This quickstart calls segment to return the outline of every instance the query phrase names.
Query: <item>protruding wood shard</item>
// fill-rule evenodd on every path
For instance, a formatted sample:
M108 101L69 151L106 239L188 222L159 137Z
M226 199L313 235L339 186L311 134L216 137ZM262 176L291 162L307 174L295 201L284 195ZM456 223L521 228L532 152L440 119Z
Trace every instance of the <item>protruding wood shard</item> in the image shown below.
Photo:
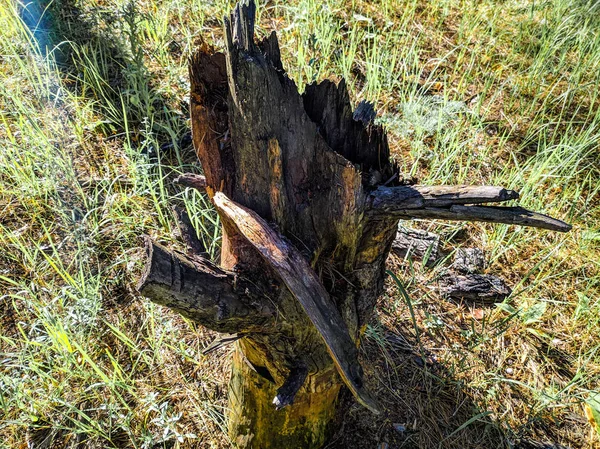
M429 207L445 207L462 204L478 204L494 202L502 202L516 199L520 196L517 192L500 187L490 186L399 186L395 187L380 187L371 193L371 206L373 210L382 213L394 214L405 209L417 209Z
M518 192L499 187L487 186L398 186L396 187L380 187L369 194L369 215L374 218L389 216L395 216L403 218L439 219L461 221L477 221L520 225L540 228L563 232L569 231L571 226L557 219L519 207L473 206L488 203L503 202L519 198Z
M260 291L255 286L236 277L233 273L227 272L217 267L208 260L198 256L188 258L182 254L170 252L164 247L145 237L147 258L146 269L137 286L140 293L155 303L169 307L186 317L200 323L209 328L221 332L247 332L256 331L265 332L273 321L274 313Z
M227 346L242 338L243 338L244 334L239 334L222 334L215 338L207 347L202 350L202 355L207 355L219 349Z
M203 243L199 239L189 216L185 210L177 206L173 206L172 209L177 219L177 225L182 239L185 243L189 251L193 254L200 255L204 257L208 255Z
M362 375L362 368L358 362L357 349L339 312L314 271L299 251L275 231L256 213L235 203L221 193L216 193L213 201L223 220L225 228L233 232L237 232L247 239L281 278L290 291L303 307L311 321L319 331L342 378L359 402L375 413L379 413L379 407L363 384Z
M572 226L560 220L519 207L468 206L454 205L447 209L439 208L429 208L406 211L406 216L412 218L419 218L438 219L456 221L483 222L519 225L545 229L562 232L567 232L571 230Z
M181 186L192 188L202 193L206 192L207 185L207 180L205 176L196 174L188 173L184 173L176 178L173 182Z
M308 368L305 362L297 362L292 368L288 377L282 386L277 390L277 394L273 400L273 403L277 410L292 404L296 395L306 380L308 373Z

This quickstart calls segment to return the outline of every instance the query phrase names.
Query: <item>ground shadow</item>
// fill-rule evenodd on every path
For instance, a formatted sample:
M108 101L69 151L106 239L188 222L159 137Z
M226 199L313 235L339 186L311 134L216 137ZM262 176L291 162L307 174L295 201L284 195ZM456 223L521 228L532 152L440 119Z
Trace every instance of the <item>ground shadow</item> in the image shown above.
M361 344L361 363L365 370L365 377L371 389L385 410L383 414L376 416L354 402L351 397L348 403L348 412L334 439L326 448L331 449L354 448L358 449L437 448L459 448L562 449L566 447L545 441L554 434L548 427L551 423L539 420L525 423L521 429L510 429L489 411L481 408L482 400L476 400L453 372L454 368L445 365L436 358L435 352L427 349L429 345L419 344L412 327L388 327L379 319L387 313L397 314L389 311L389 299L384 296L378 302L379 314L369 326ZM530 438L537 433L541 441Z
M510 446L500 426L478 407L444 365L436 361L432 354L423 353L410 330L389 329L376 320L369 328L361 347L362 364L365 368L367 379L385 411L381 416L375 416L357 406L351 408L345 420L344 425L328 448L332 449L353 448L373 448L384 449L407 448L504 448Z
M145 65L144 54L139 26L143 16L133 1L120 10L96 7L84 11L75 0L35 0L23 5L20 10L21 19L30 30L43 56L51 55L65 78L65 85L75 93L87 96L89 100L97 102L104 111L116 111L125 115L111 121L109 128L96 130L104 133L123 136L126 131L131 142L141 141L139 134L151 127L160 148L142 148L150 153L162 150L167 158L173 150L184 157L184 163L197 163L192 149L191 134L187 121L189 115L188 104L180 98L168 98L158 91L150 71ZM178 57L181 53L181 47L175 43L168 49ZM94 75L86 73L86 63L93 65ZM81 89L85 83L86 90Z

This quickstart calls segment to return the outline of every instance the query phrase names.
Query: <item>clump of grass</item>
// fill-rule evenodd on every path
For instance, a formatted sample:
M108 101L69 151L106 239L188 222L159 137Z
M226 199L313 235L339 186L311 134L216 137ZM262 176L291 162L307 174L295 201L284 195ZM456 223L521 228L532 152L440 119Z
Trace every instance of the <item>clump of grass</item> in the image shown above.
M346 78L354 101L371 100L378 105L399 164L423 183L498 184L521 191L523 205L573 222L574 231L561 235L506 226L417 223L443 235L448 247L477 244L489 255L489 271L505 276L515 293L501 305L457 304L439 297L434 287L439 272L408 261L390 261L403 290L402 297L393 282L379 306L379 320L368 329L365 345L373 388L390 410L388 417L374 418L353 407L339 445L373 447L376 441L415 447L500 447L528 438L579 447L598 447L599 443L583 412L599 383L600 268L598 179L600 42L597 3L578 0L549 2L367 1L344 2L297 0L259 5L259 34L278 30L285 67L299 85L341 75ZM1 444L8 448L23 444L63 447L227 447L224 419L227 361L223 354L200 355L212 333L135 297L134 287L142 233L178 246L170 204L184 205L211 255L219 251L219 221L205 197L196 192L175 190L170 181L178 172L198 170L189 141L187 59L199 37L222 46L221 19L232 2L109 2L56 0L49 4L5 3L0 9L0 360Z

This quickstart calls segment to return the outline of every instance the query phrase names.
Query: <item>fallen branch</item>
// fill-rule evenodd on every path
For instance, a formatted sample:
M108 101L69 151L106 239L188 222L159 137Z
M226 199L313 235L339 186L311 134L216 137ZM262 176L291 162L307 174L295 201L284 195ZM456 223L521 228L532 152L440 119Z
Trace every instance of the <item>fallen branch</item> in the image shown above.
M435 264L439 257L439 236L435 234L421 230L412 229L399 226L398 231L392 245L392 252L403 259L409 257L414 260L426 260L425 265L430 266Z
M501 278L491 275L472 274L464 275L454 275L450 274L440 279L441 289L441 293L445 296L456 299L481 300L479 301L490 302L502 301L511 294L511 290Z

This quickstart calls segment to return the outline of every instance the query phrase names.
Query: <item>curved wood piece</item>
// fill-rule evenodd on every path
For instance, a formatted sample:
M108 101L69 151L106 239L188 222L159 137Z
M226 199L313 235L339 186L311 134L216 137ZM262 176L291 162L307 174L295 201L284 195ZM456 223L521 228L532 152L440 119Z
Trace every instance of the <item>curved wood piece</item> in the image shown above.
M277 394L273 400L273 403L278 411L279 410L289 405L293 404L296 394L305 383L308 373L308 366L303 362L298 362L292 368L289 375L282 386L277 390Z
M206 259L196 256L192 259L178 253L168 251L164 246L151 241L150 237L145 237L147 260L145 270L136 288L141 294L155 303L169 307L186 317L216 331L229 333L258 331L265 332L274 321L274 311L260 291L253 285L236 277L233 273L222 270Z
M241 235L254 247L281 278L289 290L299 302L322 337L341 377L360 403L375 413L379 413L379 407L363 384L362 376L363 372L358 360L357 348L349 334L344 320L314 271L299 251L272 228L255 212L234 202L221 192L217 192L213 198L214 203L226 228Z

